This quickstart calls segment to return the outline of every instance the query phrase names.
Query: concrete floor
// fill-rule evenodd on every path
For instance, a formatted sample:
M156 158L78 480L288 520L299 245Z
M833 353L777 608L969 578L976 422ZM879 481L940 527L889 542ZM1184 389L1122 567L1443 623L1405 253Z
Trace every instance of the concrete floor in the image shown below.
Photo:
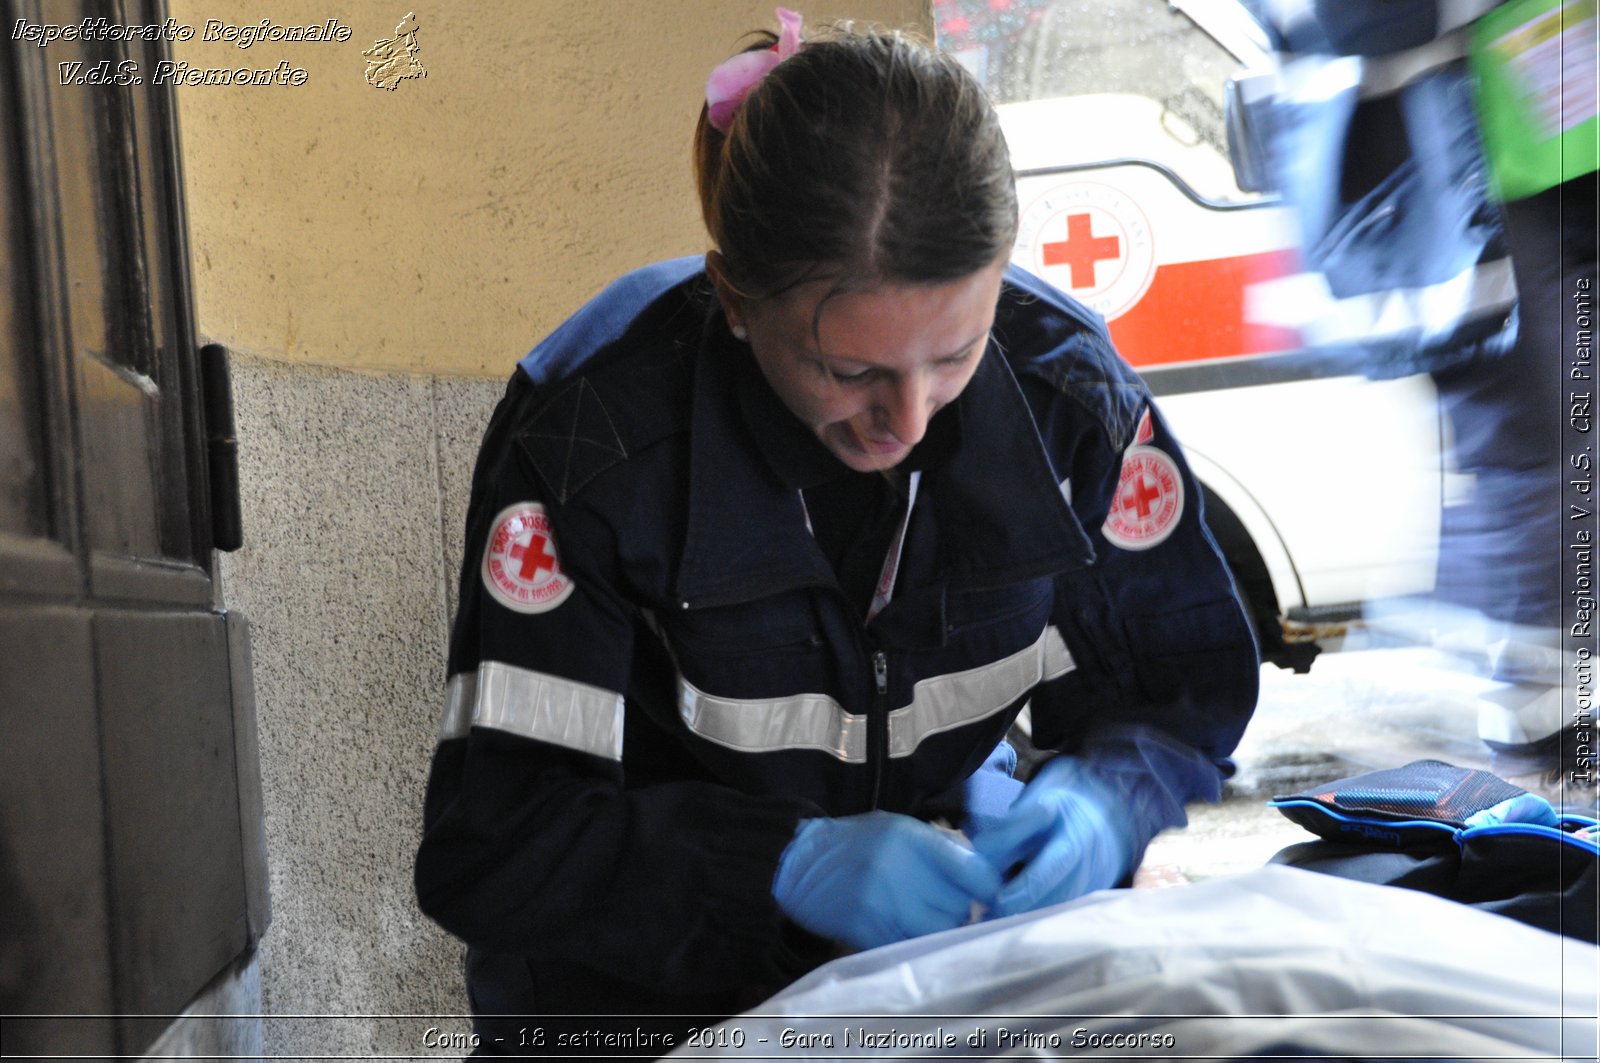
M1439 759L1462 767L1489 768L1487 750L1477 738L1477 698L1499 684L1464 670L1458 659L1434 650L1419 648L1361 648L1361 632L1355 632L1342 651L1322 653L1308 674L1295 675L1271 666L1263 667L1260 704L1235 756L1240 770L1226 785L1221 804L1190 807L1190 827L1161 835L1151 845L1135 885L1149 887L1179 884L1258 868L1284 847L1314 837L1265 804L1271 797L1369 770L1399 766L1417 759Z

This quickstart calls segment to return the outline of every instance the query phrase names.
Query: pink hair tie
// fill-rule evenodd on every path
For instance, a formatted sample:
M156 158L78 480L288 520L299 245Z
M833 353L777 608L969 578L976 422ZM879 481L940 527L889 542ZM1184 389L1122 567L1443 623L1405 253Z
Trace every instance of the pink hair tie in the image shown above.
M801 15L789 9L777 8L776 14L781 27L778 42L770 49L736 54L713 69L706 82L706 95L709 123L720 132L726 133L731 125L734 115L751 89L777 64L793 55L800 47Z

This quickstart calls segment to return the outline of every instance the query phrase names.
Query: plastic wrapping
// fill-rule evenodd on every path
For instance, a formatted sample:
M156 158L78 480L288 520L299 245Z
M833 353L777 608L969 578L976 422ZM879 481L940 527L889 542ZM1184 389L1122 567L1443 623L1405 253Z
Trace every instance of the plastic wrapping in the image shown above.
M682 1054L728 1058L1003 1057L1232 1058L1307 1054L1325 1058L1596 1058L1600 1035L1595 1016L1600 993L1600 949L1424 894L1271 866L1242 875L1166 890L1103 892L1043 911L932 936L834 961L750 1012L700 1036Z

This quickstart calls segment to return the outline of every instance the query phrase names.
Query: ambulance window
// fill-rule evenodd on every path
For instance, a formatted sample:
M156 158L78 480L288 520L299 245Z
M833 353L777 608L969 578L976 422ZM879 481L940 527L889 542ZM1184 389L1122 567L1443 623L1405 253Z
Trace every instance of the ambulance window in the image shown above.
M933 0L939 44L976 74L998 104L1105 93L1133 94L1155 99L1198 138L1226 155L1222 111L1224 81L1244 65L1220 40L1251 57L1238 27L1249 21L1238 3L1189 0Z

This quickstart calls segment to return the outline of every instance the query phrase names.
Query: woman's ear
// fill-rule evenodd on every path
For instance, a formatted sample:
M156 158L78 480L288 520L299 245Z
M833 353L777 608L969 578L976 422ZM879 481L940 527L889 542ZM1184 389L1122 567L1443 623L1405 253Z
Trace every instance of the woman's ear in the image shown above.
M733 288L726 275L724 258L716 251L711 251L706 254L705 265L707 274L710 279L730 330L737 339L744 340L748 337L743 310L743 299Z

